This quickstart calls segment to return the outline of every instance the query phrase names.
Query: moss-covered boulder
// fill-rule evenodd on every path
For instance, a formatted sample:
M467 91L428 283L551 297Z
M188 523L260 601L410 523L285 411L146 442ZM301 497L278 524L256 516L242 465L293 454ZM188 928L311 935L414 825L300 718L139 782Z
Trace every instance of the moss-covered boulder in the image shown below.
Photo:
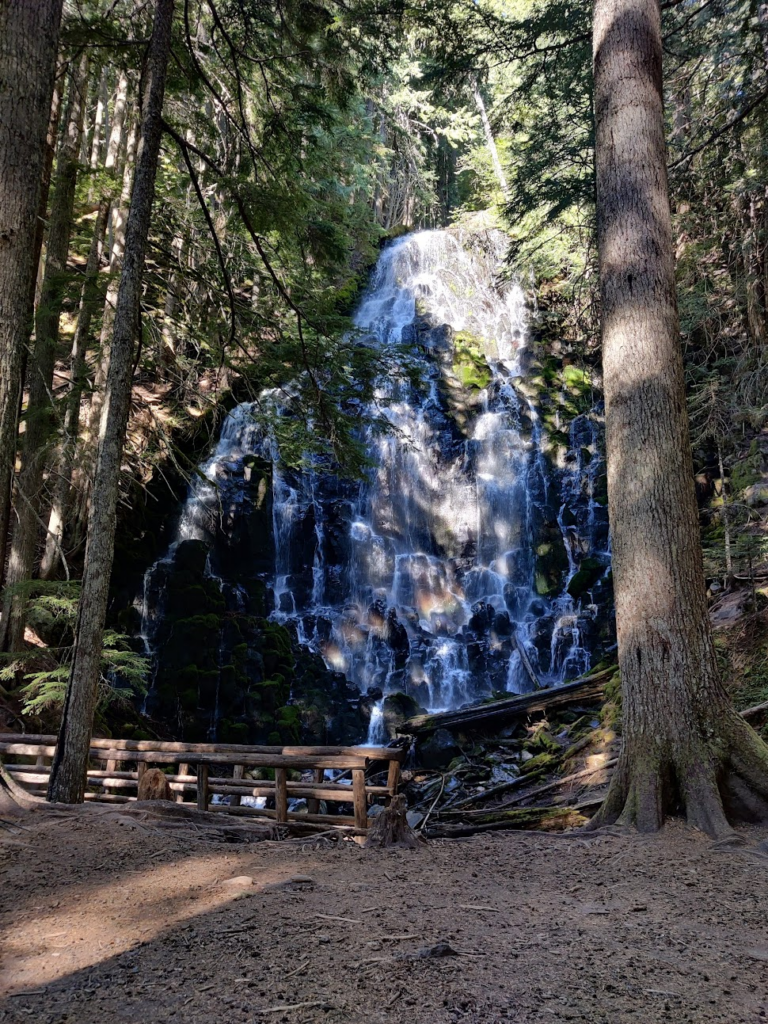
M578 599L595 585L604 573L606 567L601 560L594 558L584 558L581 562L578 570L569 582L568 592L574 599Z

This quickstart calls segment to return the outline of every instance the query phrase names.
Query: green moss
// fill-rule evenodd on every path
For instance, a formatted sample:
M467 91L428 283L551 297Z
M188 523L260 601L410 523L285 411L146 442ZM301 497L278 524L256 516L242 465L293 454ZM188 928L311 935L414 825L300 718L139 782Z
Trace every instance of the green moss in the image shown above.
M562 375L563 382L567 388L579 394L591 388L590 378L584 369L572 365L568 365L563 368Z
M584 558L581 563L578 570L571 580L568 586L568 592L574 599L578 599L598 581L606 568L599 560L592 558Z
M733 493L740 493L763 479L763 456L757 441L753 441L750 447L748 456L733 465L730 472L730 482Z
M483 390L488 386L492 378L492 374L484 354L484 347L482 339L476 337L467 332L457 332L454 336L454 351L453 372L464 388L472 390Z

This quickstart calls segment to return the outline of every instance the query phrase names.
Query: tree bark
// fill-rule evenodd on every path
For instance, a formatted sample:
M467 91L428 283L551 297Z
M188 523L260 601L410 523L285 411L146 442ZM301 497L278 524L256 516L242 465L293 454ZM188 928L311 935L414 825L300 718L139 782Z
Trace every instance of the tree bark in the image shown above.
M59 323L66 284L67 260L73 223L73 213L84 112L84 94L87 87L88 59L84 56L70 76L64 134L58 156L55 188L52 202L44 274L36 325L35 342L22 448L22 465L19 477L16 516L6 582L9 588L31 578L37 544L42 500L44 469L55 424L52 396L54 367L59 336ZM15 651L21 649L25 625L27 600L21 593L6 593L0 627L0 650Z
M88 259L86 266L70 360L70 385L67 397L63 428L63 437L48 525L44 554L41 561L40 575L43 580L52 578L57 568L62 548L66 511L70 491L79 430L80 406L87 372L86 357L92 319L99 303L98 273L101 264L106 228L114 195L107 191L99 200ZM123 140L127 112L128 76L124 71L120 76L116 92L111 128L104 168L111 176L115 172Z
M33 323L38 276L47 219L48 198L61 109L61 101L64 84L64 75L60 74L55 81L48 126L35 232L31 274L30 274L27 318L29 323ZM10 517L12 506L12 493L9 487L3 508L0 512L0 590L4 582L7 542L9 538ZM26 379L27 351L25 347L22 357L20 376L22 382ZM23 386L20 390L19 411L20 416L23 396Z
M658 0L595 0L593 37L596 134L596 165L608 479L617 627L623 694L623 750L609 792L592 825L621 819L647 832L659 828L667 811L683 807L690 823L715 836L731 833L723 805L736 816L765 817L768 813L768 749L733 709L719 676L707 611L679 337L664 136L660 8Z
M110 352L125 244L128 218L128 202L132 188L137 133L135 129L128 137L126 159L121 196L118 204L112 208L110 221L112 241L109 265L109 280L104 305L99 345L99 352L88 418L88 436L92 439L97 438L102 408L104 391L110 359ZM87 484L83 491L88 491Z
M10 511L10 492L16 453L16 429L22 382L23 355L31 327L29 297L34 277L35 236L46 141L56 69L56 60L63 0L0 0L0 557L0 577L3 572Z
M90 512L81 599L78 614L75 649L56 752L52 766L48 792L48 800L75 803L83 801L89 746L100 676L102 641L113 555L120 468L129 412L134 343L139 317L143 265L151 215L162 130L162 108L171 40L174 0L157 0L147 68L143 119L136 174L126 233L125 251L116 311L110 363L100 427L96 471Z

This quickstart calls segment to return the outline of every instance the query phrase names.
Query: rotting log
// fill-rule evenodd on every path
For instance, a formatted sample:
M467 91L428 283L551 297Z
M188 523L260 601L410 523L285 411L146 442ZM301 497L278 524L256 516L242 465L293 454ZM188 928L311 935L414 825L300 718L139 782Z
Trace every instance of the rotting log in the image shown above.
M470 809L458 810L456 807L439 812L441 816L451 817L456 816L473 820L487 821L489 817L500 813L529 799L534 799L543 794L588 777L596 775L603 771L612 769L616 764L619 758L613 758L598 767L585 769L567 776L553 780L548 783L523 793L517 794L497 806L483 810L476 810ZM514 782L531 782L533 779L522 776ZM523 810L536 811L540 808L532 807Z
M459 838L489 831L525 831L531 829L537 829L547 831L558 831L583 825L589 818L580 812L587 810L593 810L600 805L604 796L603 792L594 798L569 807L551 806L520 809L516 811L507 811L497 817L489 813L484 820L474 821L470 824L448 825L437 824L423 833L429 838Z
M481 725L552 708L566 706L586 700L596 700L602 697L606 682L616 673L613 667L562 686L477 705L455 711L442 712L412 717L400 726L401 732L413 735L428 733L440 728L450 728Z

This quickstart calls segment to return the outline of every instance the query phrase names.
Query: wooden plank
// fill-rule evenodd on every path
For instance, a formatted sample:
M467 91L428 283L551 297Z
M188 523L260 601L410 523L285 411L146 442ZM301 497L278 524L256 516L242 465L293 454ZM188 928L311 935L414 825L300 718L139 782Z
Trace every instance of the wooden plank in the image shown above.
M244 775L245 765L239 764L234 766L233 771L233 780L242 780ZM240 806L241 796L237 793L231 795L230 806Z
M315 757L303 756L269 755L227 754L203 754L189 753L187 757L188 764L229 765L240 763L248 767L276 768L280 767L298 770L318 768L340 770L364 767L366 763L366 757L346 755ZM166 764L178 762L178 755L170 752L157 751L133 752L129 756L123 751L123 758L138 763L149 763Z
M300 793L304 796L319 793L334 793L333 799L346 799L352 802L352 785L327 781L322 782L308 781L287 781L287 789L290 797ZM274 793L274 783L268 780L255 780L249 779L237 780L232 778L211 776L209 780L209 788L227 786L238 792L246 794L253 788L264 788ZM386 795L388 791L387 786L377 786L367 785L365 790L372 795ZM332 797L320 796L320 800Z
M288 783L286 789L287 798L302 798L331 801L338 803L354 803L354 792L352 786L340 787L336 789L323 789L311 784L312 788L305 787L298 783ZM231 779L219 784L209 780L209 791L224 796L231 796L276 797L276 787L267 783L253 783L249 786L243 787L231 785ZM308 807L308 812L317 814ZM233 805L230 800L230 806L237 806Z
M207 763L199 763L197 766L197 806L198 810L207 811L209 802L208 781L208 776L209 768Z
M279 767L275 769L275 793L276 815L278 822L287 821L288 813L287 801L288 797L287 788L287 774L285 768Z
M304 757L359 756L372 760L403 760L407 752L401 747L331 746L267 746L234 744L186 743L173 741L137 740L93 737L89 743L92 751L144 752L216 754L220 753L266 755L276 754L290 756L296 755ZM52 757L57 740L56 735L3 733L0 751L8 743L29 748L29 750L9 750L8 752L47 756ZM237 763L233 759L224 763ZM39 750L40 746L51 749Z
M367 801L365 785L365 770L362 768L352 770L352 785L355 823L358 828L367 828Z
M288 820L292 821L316 823L335 825L354 826L355 820L353 816L337 815L316 815L304 813L288 812ZM244 806L232 808L224 804L212 804L208 811L220 813L228 813L238 816L244 816L263 817L275 819L277 815L276 809L260 809Z

